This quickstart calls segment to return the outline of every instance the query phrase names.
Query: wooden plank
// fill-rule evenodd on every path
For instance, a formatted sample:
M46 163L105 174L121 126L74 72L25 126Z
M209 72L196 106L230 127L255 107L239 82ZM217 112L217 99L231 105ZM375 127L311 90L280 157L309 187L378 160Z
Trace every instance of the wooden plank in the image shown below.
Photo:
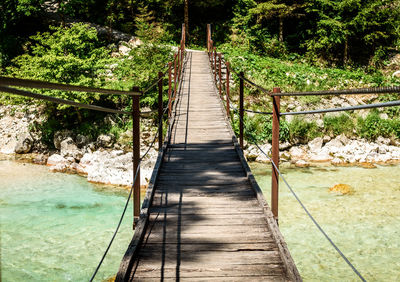
M200 266L224 265L224 266L228 265L259 264L265 264L266 260L270 264L277 264L281 263L280 257L278 251L262 251L236 252L235 256L232 252L223 252L210 250L206 252L179 252L181 266L192 267ZM159 264L160 266L164 259L165 267L172 267L176 266L177 254L176 252L167 252L163 253L149 252L148 252L146 248L141 249L139 264L151 266Z
M206 266L200 265L194 269L185 265L180 265L179 270L179 278L190 278L195 279L205 277L209 277L224 279L227 277L240 277L243 279L249 277L255 278L268 277L277 277L284 275L283 272L282 265L278 264L259 264L249 265L243 264L245 265L219 265L215 266L209 265ZM161 276L161 270L164 278L175 278L177 274L176 267L166 267L149 266L145 267L141 267L139 272L137 270L135 277L146 278L155 278Z
M242 208L227 210L227 207L200 207L202 206L194 207L193 206L187 207L180 207L176 205L174 206L165 207L161 206L154 206L149 209L150 213L171 214L194 214L205 215L228 214L232 215L241 214L263 214L262 209L260 208L256 210L253 208Z
M159 214L150 214L150 221L155 222L161 221L167 224L172 224L177 225L182 224L183 221L185 225L193 225L212 226L217 224L229 226L234 225L254 225L265 224L266 221L263 215L257 214L242 214L230 215L232 214L224 215L225 214L218 215L214 215L211 217L193 214L186 215L172 214L161 215Z

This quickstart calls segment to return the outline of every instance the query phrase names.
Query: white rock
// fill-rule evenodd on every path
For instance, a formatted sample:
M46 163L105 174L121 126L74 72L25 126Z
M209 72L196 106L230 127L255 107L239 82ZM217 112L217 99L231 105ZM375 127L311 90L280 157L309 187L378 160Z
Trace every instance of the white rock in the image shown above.
M132 49L125 45L126 44L128 43L123 44L125 43L123 43L120 45L119 45L118 49L119 53L120 53L125 56L129 55L129 53L131 50Z
M318 137L314 139L308 143L308 147L311 152L315 152L321 149L323 145L323 139L320 137Z
M336 165L342 164L345 163L344 160L343 160L339 158L335 158L331 160L331 164Z
M81 151L80 151L75 143L72 139L73 138L69 137L65 139L60 143L60 154L64 157L72 157L77 160L79 161L82 157L83 155Z
M391 141L389 138L385 138L381 136L379 136L376 140L377 143L381 145L381 144L388 145L392 142Z
M309 163L304 160L299 160L295 162L295 166L298 167L309 167L310 165Z
M68 161L62 156L58 154L52 154L47 160L47 165L50 166L55 166L59 164L63 164L67 165L68 163Z
M289 155L290 154L292 159L301 159L305 157L306 153L302 148L298 147L291 147L289 151Z

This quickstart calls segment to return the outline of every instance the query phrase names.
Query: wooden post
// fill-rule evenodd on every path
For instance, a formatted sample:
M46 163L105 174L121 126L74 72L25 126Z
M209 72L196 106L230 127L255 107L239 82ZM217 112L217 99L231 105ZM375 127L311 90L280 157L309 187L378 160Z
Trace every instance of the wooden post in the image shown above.
M229 62L226 62L226 109L228 118L230 118L230 90L229 86L230 80L230 66Z
M174 56L174 95L175 95L177 88L177 62L179 55L179 51L178 49L178 54L177 52Z
M207 39L207 50L209 54L210 52L210 24L207 24L207 33L206 37L207 35L206 41Z
M132 112L133 130L132 134L133 134L132 138L133 144L133 180L135 180L136 171L138 170L136 180L133 184L134 185L133 190L134 219L134 227L135 227L140 215L140 170L139 166L140 154L140 114L139 97L140 96L136 95L132 97ZM134 86L133 91L139 91L139 88L135 87Z
M217 54L215 46L214 49L214 79L216 84L217 79L216 81L217 67L217 62L216 64L217 58Z
M169 62L168 67L169 65L169 69L168 73L169 77L169 81L168 84L169 82L168 95L168 117L171 117L171 100L172 84L172 62Z
M219 93L221 97L222 95L222 57L221 53L218 54L219 62Z
M272 160L276 166L276 169L272 164L272 170L271 203L271 207L273 215L278 223L278 207L279 199L278 201L279 191L279 174L277 170L279 167L279 139L280 105L280 96L273 96L273 104L272 127ZM280 88L274 88L272 93L281 93Z
M244 147L243 141L244 131L244 107L244 82L243 78L244 76L244 72L240 72L239 98L239 110L240 122L239 126L240 136L239 134L240 145L243 151Z
M159 121L158 126L158 135L159 133L158 140L158 147L159 151L161 151L163 143L163 96L163 74L164 73L160 72L158 74L159 79L158 86L158 117Z
M181 45L181 54L180 67L181 65L180 70L181 70L180 73L181 74L183 70L183 66L184 56L185 43L184 40L182 40Z
M210 56L209 60L211 63L212 66L213 54L213 47L214 49L213 45L213 41L211 39L210 41L210 54L209 52Z

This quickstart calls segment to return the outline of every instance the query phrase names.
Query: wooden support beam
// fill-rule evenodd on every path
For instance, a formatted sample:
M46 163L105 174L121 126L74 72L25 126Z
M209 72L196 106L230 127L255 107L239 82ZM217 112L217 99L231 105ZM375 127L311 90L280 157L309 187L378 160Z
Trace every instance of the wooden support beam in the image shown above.
M229 85L230 81L230 65L228 61L226 64L226 110L228 118L230 118L230 89Z
M278 200L279 192L279 174L277 170L279 167L279 138L280 106L280 96L273 96L273 104L272 127L272 161L276 164L276 169L272 164L272 178L271 201L271 209L275 219L278 223L278 208L279 198ZM281 93L280 88L274 88L272 93Z
M244 147L244 143L243 141L244 133L244 90L244 82L243 78L244 76L244 72L240 72L239 99L239 114L240 118L239 131L239 135L240 145L243 151Z
M158 135L159 133L158 140L158 147L159 151L161 151L163 143L163 73L159 71L158 76L159 80L158 85L158 121L159 119L158 126Z
M139 96L132 96L132 114L133 128L132 132L133 150L133 179L134 183L133 192L134 217L134 227L139 219L140 213L140 170L139 166L140 154L140 113ZM134 87L133 91L138 91L140 90ZM138 170L136 178L136 182L135 179L136 172Z
M172 99L171 101L172 84L172 62L169 62L168 67L169 65L169 69L168 73L169 79L168 98L168 117L171 117L171 107Z
M218 72L219 80L219 93L221 97L222 95L222 71L221 73L222 69L222 57L221 53L218 54L219 64Z

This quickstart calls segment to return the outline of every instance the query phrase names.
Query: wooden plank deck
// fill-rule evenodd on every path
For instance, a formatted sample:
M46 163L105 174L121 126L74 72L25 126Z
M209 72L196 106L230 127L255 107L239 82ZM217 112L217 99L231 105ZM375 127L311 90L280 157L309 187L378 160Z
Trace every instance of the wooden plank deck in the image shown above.
M250 171L234 136L213 83L207 53L193 52L187 54L187 60L182 87L176 106L176 115L170 144L159 158L160 166L154 174L148 193L147 205L130 246L123 260L116 281L175 281L180 280L205 281L301 281L300 277L272 215Z

